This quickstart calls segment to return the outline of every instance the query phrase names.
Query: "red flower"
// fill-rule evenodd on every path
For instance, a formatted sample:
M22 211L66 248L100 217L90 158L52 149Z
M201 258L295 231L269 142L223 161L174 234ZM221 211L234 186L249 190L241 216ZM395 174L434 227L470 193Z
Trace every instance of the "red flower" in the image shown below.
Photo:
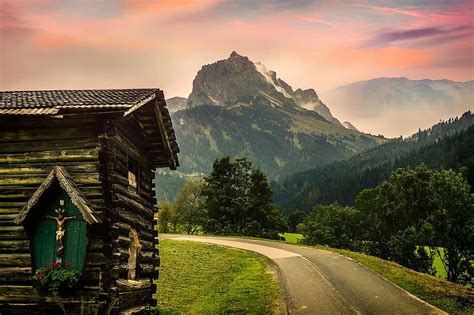
M61 263L60 262L56 262L52 264L54 265L53 266L58 268L61 267Z
M37 274L35 277L38 279L40 279L44 278L44 274Z
M46 266L45 269L46 273L47 272L50 270L50 266Z
M65 268L70 268L72 265L72 263L70 262L66 262L65 264Z

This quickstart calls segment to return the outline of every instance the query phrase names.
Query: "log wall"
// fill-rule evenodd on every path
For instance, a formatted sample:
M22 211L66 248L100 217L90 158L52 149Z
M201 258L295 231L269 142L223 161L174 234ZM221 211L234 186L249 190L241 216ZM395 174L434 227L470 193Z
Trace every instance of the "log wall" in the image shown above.
M105 205L101 180L99 160L100 145L98 135L99 127L95 116L71 119L43 118L38 119L2 120L0 127L0 311L8 311L45 310L47 305L56 305L51 297L40 295L31 287L32 265L30 253L30 242L23 226L16 225L13 220L34 192L49 173L54 165L60 165L65 167L88 200L92 202L94 209L100 218L105 209ZM78 298L67 300L67 303L79 303L82 295L85 301L98 301L102 266L106 258L103 249L103 241L100 226L90 226L88 252L84 269L84 287L78 294Z
M152 189L152 171L153 165L146 139L143 134L135 131L141 128L135 124L137 120L132 119L128 122L112 124L108 127L106 134L102 141L102 145L108 153L103 162L107 169L108 179L106 191L110 192L106 198L110 198L111 207L107 209L106 217L107 223L110 228L110 248L112 257L106 281L112 291L117 293L120 298L121 307L130 308L139 305L156 305L156 301L153 297L156 292L154 281L158 276L159 258L157 246L157 233L155 229L156 225L154 219L156 210L154 196ZM137 281L128 281L130 237L129 236L131 227L137 231L141 247L137 262L139 266L137 272ZM138 164L139 172L137 180L138 184L137 190L130 187L128 181L129 161L131 160Z

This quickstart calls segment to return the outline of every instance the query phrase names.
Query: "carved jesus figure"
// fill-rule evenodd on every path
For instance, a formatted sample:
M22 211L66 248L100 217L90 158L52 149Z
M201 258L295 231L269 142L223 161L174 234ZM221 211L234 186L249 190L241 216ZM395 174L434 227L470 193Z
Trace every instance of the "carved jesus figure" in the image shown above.
M64 209L58 208L55 212L57 213L57 217L47 216L48 218L53 219L57 222L56 223L57 227L56 232L57 256L59 257L62 255L64 248L64 241L63 241L65 233L65 222L70 219L74 219L77 217L67 217L63 215L64 211Z

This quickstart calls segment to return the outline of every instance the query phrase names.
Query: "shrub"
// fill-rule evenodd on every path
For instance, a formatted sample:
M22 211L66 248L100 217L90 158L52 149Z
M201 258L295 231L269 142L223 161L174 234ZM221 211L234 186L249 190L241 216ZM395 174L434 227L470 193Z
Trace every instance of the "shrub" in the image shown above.
M77 287L81 274L79 270L72 268L72 263L66 262L63 266L59 261L48 265L39 267L35 272L32 278L34 287L41 292L54 295L63 295Z

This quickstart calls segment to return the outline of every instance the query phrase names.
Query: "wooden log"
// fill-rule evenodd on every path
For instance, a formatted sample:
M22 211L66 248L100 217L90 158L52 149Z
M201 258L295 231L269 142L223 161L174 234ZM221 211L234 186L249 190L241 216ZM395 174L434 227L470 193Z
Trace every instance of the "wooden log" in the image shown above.
M92 149L76 149L56 151L54 150L38 152L34 152L26 154L0 154L0 164L24 163L53 162L80 161L93 161L98 159L98 151L97 147Z
M115 138L119 145L123 147L128 149L130 153L134 155L134 158L141 160L144 156L144 158L148 158L148 153L147 148L149 143L145 137L143 137L140 133L131 131L135 128L127 128L122 125L118 125L116 131L116 136Z
M112 190L117 193L130 199L135 201L141 205L142 206L148 209L152 209L153 207L152 203L150 202L146 199L142 197L138 194L132 191L131 191L123 186L118 184L113 184L112 186Z
M32 272L31 267L18 267L4 267L0 268L0 285L9 283L10 284L30 284L31 282Z
M32 185L37 186L41 184L47 176L27 175L0 175L0 185ZM82 173L78 174L71 175L76 184L100 184L99 175L96 173Z
M86 138L96 138L97 133L94 127L85 127L83 126L79 128L75 127L57 128L49 128L42 126L39 128L21 128L17 127L6 130L0 130L0 136L1 142L9 143L20 140L25 141L44 141L53 140L70 139L68 140Z
M140 230L141 229L152 230L153 228L149 221L144 218L138 214L127 209L123 208L115 208L113 212L109 213L110 218L112 219L116 222L122 222L127 223L131 226L135 228Z
M0 252L7 253L5 252L12 253L20 253L18 252L29 253L30 251L29 240L0 240Z
M93 130L96 130L91 126L96 126L102 117L98 114L87 113L87 115L81 114L76 116L71 119L58 119L54 117L44 116L27 117L23 116L11 117L7 120L3 120L1 128L5 130L19 129L26 130L34 130L40 128L40 130L63 128L73 128L77 131L81 131L88 128L87 126Z
M9 164L8 167L4 167L0 168L0 175L9 174L15 175L16 174L29 174L27 175L36 174L41 174L48 175L51 171L53 164ZM72 175L78 173L96 173L99 167L98 163L90 162L79 163L77 162L71 163L61 163L61 167L62 165Z
M32 260L31 262L31 257L30 253L0 253L0 267L14 266L21 267L26 267L31 266Z
M121 303L121 307L126 307L146 304L152 297L153 292L151 291L151 287L149 288L140 290L121 292L119 292L119 296Z
M117 287L119 292L123 292L140 290L147 289L151 288L152 284L152 280L150 279L141 279L137 281L133 280L123 279L119 279L116 281Z
M114 173L111 177L110 182L111 180L111 183L120 185L125 189L127 189L129 185L128 180L126 177L121 175L117 173ZM139 196L140 196L151 202L151 198L153 195L150 188L150 190L144 189L142 189L138 191Z
M0 146L0 153L10 153L33 152L39 152L47 150L64 150L86 148L93 148L98 147L98 138L84 138L82 139L56 139L53 141L35 140L37 141L23 141L9 142L5 145Z
M0 225L0 240L15 239L23 239L21 240L27 239L27 235L25 230L24 230L23 226L18 226L13 224L12 222L11 226Z
M0 200L20 199L29 199L31 196L32 195L25 191L14 191L9 193L9 192L1 186L0 187Z
M13 221L15 219L16 215L14 214L4 214L0 213L0 221ZM0 203L1 205L1 201Z
M90 238L89 241L89 248L92 250L100 250L105 244L103 239L97 238Z
M20 208L0 208L0 213L3 214L17 214L19 212Z
M93 253L89 252L86 259L86 265L89 267L96 267L101 266L105 264L109 263L109 259L103 253L99 252Z
M103 198L103 190L102 186L94 186L90 185L86 186L82 185L79 185L80 189L86 197L86 198L91 199L96 198L94 197L99 197Z
M10 201L6 202L0 202L0 207L3 208L10 208L17 207L19 208L24 206L25 204L24 202ZM1 181L1 177L0 179Z
M146 207L134 200L122 195L118 193L114 193L116 194L113 194L113 204L119 207L121 207L130 211L132 211L143 217L145 223L148 219L150 221L150 225L152 225L153 216L153 212L151 208Z
M21 302L25 303L26 301L30 303L44 302L51 303L55 303L54 297L49 296L41 295L30 285L0 285L0 303L4 302L12 303ZM76 302L74 303L80 302L80 298L81 296L87 299L97 299L99 292L99 287L86 287L77 291L74 297L67 297L63 298L64 302L67 303Z

